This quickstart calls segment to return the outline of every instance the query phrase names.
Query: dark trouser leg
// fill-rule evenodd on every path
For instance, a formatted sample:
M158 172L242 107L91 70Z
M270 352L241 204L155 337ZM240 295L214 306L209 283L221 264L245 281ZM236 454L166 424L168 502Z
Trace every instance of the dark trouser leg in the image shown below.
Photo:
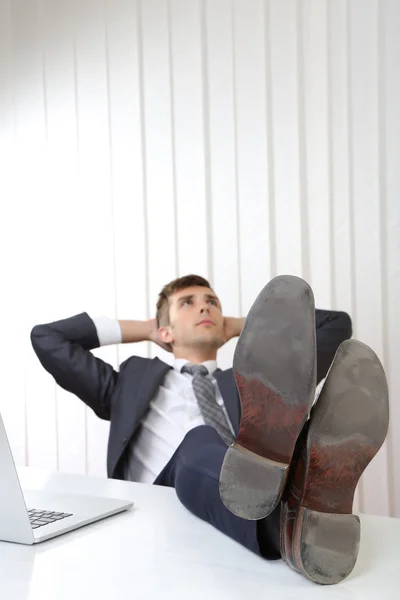
M157 478L154 484L175 487L178 498L189 511L257 554L269 559L280 559L280 507L274 510L272 514L259 521L251 521L242 519L229 511L222 502L219 492L219 476L222 464L227 448L215 430L208 426L200 426L189 432L169 462Z

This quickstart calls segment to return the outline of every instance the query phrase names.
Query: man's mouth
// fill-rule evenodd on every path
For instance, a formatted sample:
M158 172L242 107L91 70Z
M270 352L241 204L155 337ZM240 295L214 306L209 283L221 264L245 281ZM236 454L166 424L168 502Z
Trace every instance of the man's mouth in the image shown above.
M197 326L206 324L210 325L214 325L216 324L212 321L208 319L204 320L203 320L198 323L197 322Z

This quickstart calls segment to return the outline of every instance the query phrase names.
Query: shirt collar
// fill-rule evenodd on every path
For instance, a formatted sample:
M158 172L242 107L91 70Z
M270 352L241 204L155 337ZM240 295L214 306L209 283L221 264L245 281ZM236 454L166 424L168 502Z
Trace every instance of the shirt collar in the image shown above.
M213 360L209 360L202 363L201 364L205 366L211 376L214 373L217 368L217 361ZM188 363L191 362L185 359L179 359L175 358L172 367L179 372L181 372L182 367Z

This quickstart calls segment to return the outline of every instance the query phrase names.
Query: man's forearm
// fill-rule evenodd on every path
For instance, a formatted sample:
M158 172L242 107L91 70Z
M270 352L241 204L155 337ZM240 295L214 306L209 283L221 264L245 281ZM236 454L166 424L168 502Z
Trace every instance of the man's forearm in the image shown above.
M245 324L246 318L244 317L241 317L237 318L237 336L240 336L241 333Z
M133 343L150 340L152 329L152 321L119 320L118 322L121 330L122 343Z

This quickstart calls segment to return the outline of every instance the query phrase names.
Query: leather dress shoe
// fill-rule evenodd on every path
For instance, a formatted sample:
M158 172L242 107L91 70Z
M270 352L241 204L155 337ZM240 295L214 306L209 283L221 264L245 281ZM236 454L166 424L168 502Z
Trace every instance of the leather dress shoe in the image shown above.
M291 567L318 584L333 584L341 581L350 574L356 562L360 543L360 519L351 512L356 487L362 473L383 444L388 430L389 418L388 390L384 370L376 354L367 345L355 340L347 340L341 344L335 356L317 401L312 409L310 417L298 441L281 509L281 554L284 561Z
M260 519L271 513L279 504L285 487L290 464L298 437L308 417L315 395L316 373L316 351L315 310L312 290L306 282L294 276L284 275L275 278L265 286L251 307L234 353L233 371L241 402L241 419L237 440L228 448L220 474L220 495L227 508L236 515L245 519Z

